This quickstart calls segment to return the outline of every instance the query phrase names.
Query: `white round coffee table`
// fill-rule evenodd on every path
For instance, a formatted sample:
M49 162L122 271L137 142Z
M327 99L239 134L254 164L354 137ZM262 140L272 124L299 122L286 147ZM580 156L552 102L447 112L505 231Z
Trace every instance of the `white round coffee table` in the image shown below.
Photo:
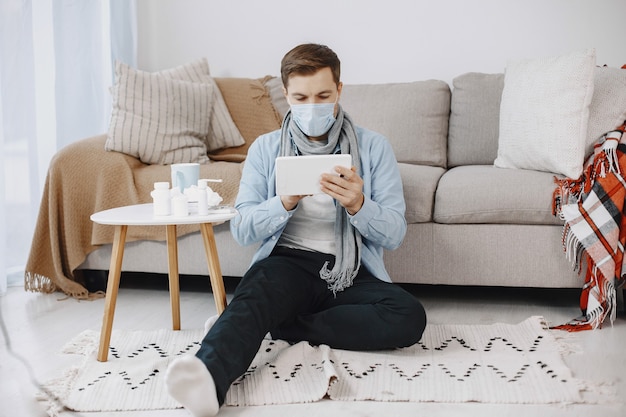
M128 226L147 226L162 225L166 227L166 237L168 252L168 268L170 299L172 314L172 325L174 330L180 330L180 298L177 239L176 226L186 224L199 224L207 258L210 281L218 315L226 308L226 297L212 224L219 224L231 219L238 213L233 207L221 207L209 209L209 215L198 215L195 207L191 206L189 216L153 216L153 204L144 204L125 206L97 212L90 217L93 222L101 224L116 226L115 231L107 285L105 305L97 360L103 362L107 360L117 295L119 287L126 234Z

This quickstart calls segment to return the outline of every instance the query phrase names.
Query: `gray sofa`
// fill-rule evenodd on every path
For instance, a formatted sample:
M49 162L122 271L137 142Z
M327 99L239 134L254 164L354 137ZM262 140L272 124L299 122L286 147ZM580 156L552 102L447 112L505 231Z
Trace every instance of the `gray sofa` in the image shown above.
M583 279L566 259L561 242L563 222L551 214L555 175L547 172L496 168L493 164L497 154L500 100L503 88L504 74L469 73L457 77L450 86L443 81L433 80L406 83L367 85L345 85L340 102L358 124L386 135L392 143L402 175L407 208L408 232L400 249L385 253L385 262L394 281L403 283L527 287L581 288ZM166 242L144 240L127 243L123 266L124 271L167 273ZM241 276L246 270L256 247L239 247L231 237L227 223L215 228L223 276ZM207 266L200 235L196 232L179 238L179 264L181 274L207 275ZM103 245L88 255L79 270L107 270L112 246ZM278 114L284 114L288 106L280 92L280 78L265 78L266 93Z

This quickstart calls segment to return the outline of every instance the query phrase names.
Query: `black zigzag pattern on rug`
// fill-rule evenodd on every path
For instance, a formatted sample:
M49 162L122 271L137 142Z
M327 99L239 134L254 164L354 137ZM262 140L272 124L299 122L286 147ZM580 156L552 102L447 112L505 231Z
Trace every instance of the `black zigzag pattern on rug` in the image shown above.
M313 346L306 342L291 344L281 340L263 340L256 356L244 374L233 383L225 398L225 405L256 405L302 403L317 401L323 398L348 401L475 402L533 404L585 402L582 393L594 385L588 381L581 381L574 377L561 356L576 349L563 341L562 333L549 330L543 317L532 317L518 324L462 325L430 324L426 329L420 342L405 348L380 351L350 351L333 349L325 345ZM85 331L73 338L64 348L64 353L84 355L80 365L70 368L59 378L45 385L60 398L69 409L84 411L102 411L176 408L177 403L167 395L163 377L167 367L176 356L195 354L205 333L199 329L174 331L161 329L152 331L113 331L108 362L98 362L96 356L99 338L98 331Z
M169 352L156 343L150 343L142 346L134 350L122 355L115 346L110 346L109 351L112 358L117 359L124 357L127 359L136 359L141 360L143 354L149 351L155 351L159 357L164 358L175 357L195 351L199 348L201 342L193 342L172 353ZM145 377L135 378L131 377L125 370L118 372L105 372L85 385L76 388L77 390L82 391L94 386L108 378L115 377L121 378L121 382L126 385L132 390L140 388L140 386L145 385L154 378L159 377L160 369L154 369L146 373Z
M416 361L417 372L410 373L394 363L374 363L359 371L353 370L349 362L342 362L340 365L351 378L362 379L372 375L382 367L388 367L401 378L409 382L421 377L426 373L434 369L440 370L445 375L459 382L468 381L477 370L484 368L492 372L499 378L506 382L513 383L528 375L528 370L532 367L538 368L549 377L555 379L561 378L560 381L564 383L568 381L566 377L559 377L558 373L544 361L537 361L533 363L524 363L511 374L497 366L491 364L483 365L474 363L461 373L456 373L443 363L421 363ZM464 349L474 352L480 351L486 353L491 352L495 345L501 344L515 352L536 352L540 346L543 336L538 334L527 349L517 346L506 338L497 336L490 338L482 348L471 347L463 338L452 336L446 339L438 346L428 347L421 340L417 345L421 351L435 351L442 352L449 348L454 342ZM278 379L284 382L288 382L297 377L304 365L300 363L294 364L292 369L282 373L273 362L266 362L262 365L269 368L274 379ZM260 367L254 364L232 384L236 386L242 384L245 380L253 375ZM324 369L325 360L320 363L312 363L308 365L320 371ZM270 353L275 342L269 342L264 353Z

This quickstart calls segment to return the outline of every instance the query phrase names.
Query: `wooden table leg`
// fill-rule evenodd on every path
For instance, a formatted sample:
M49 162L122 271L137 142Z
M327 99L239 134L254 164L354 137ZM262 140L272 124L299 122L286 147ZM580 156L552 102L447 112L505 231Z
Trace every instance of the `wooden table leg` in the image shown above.
M180 297L179 274L178 259L177 242L176 225L167 225L166 237L168 250L168 274L170 298L172 317L172 326L173 330L180 330L181 326L180 321Z
M226 295L224 285L214 234L212 223L201 223L200 227L207 259L211 285L214 296L217 313L221 314L227 306Z
M99 348L97 360L101 362L106 362L107 360L115 309L120 280L127 226L125 225L118 225L115 230L107 286L104 312L100 338Z

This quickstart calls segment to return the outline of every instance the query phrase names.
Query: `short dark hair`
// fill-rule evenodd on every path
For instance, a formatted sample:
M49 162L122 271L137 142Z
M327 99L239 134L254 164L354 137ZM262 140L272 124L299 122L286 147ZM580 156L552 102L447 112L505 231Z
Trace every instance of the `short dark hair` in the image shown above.
M334 51L327 46L318 44L309 43L297 46L285 54L281 62L281 76L284 87L287 88L289 77L294 74L301 75L310 75L325 67L330 67L334 81L339 86L340 78L340 61Z

